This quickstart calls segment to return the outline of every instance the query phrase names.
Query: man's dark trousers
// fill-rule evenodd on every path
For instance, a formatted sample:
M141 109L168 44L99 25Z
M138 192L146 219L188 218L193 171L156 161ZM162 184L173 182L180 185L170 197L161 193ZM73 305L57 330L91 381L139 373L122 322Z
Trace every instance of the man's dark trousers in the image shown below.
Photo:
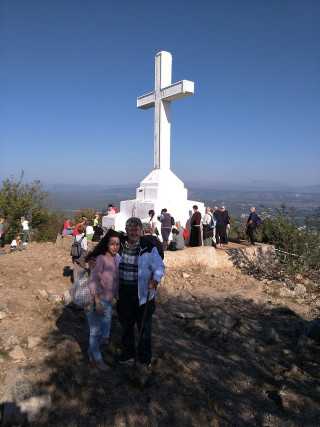
M127 286L120 286L119 291L119 299L117 302L117 311L122 330L122 335L123 355L128 358L133 358L135 355L135 336L134 327L137 323L139 333L145 308L145 304L139 306L138 291L137 286L131 285ZM149 302L138 351L139 363L150 364L152 355L151 348L151 340L152 316L155 310L155 300L153 297Z
M254 229L256 228L248 226L248 234L251 244L254 244Z

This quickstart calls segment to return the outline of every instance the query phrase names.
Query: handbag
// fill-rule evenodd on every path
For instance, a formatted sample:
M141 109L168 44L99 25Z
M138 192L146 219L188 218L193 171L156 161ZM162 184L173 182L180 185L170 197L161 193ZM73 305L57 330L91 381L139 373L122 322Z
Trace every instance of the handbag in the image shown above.
M93 304L93 298L90 293L90 291L88 285L88 276L86 271L81 271L77 280L74 281L69 291L72 301L74 304L81 308L85 308L89 305Z

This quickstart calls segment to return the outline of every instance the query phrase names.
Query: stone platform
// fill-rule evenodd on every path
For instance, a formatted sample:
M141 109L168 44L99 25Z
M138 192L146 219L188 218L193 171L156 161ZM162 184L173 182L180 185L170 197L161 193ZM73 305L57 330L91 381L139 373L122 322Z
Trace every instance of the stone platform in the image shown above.
M273 246L258 243L254 246L249 246L247 242L241 243L233 243L229 242L229 244L216 249L212 247L194 247L196 248L187 247L183 250L174 252L166 251L164 261L167 268L185 267L195 265L202 265L214 268L225 268L236 267L240 268L248 265L255 266L274 262L275 251Z
M197 265L201 265L213 268L224 268L252 266L253 267L269 263L273 263L275 258L275 252L273 246L258 243L254 246L249 246L248 242L238 243L229 242L229 244L216 249L212 247L194 247L196 248L186 247L181 251L165 251L165 255L164 262L167 268L175 268L192 266ZM64 248L69 254L71 248L72 240L72 236L66 236L63 238L59 235L56 241L57 247ZM91 251L97 243L88 241L88 251Z

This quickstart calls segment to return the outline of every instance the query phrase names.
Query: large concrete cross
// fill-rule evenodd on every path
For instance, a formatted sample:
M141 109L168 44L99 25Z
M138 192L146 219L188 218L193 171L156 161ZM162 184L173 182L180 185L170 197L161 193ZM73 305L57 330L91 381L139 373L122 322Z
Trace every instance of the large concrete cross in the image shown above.
M171 101L185 97L194 93L194 82L184 80L171 84L172 72L172 56L169 52L161 51L155 56L155 90L152 92L137 98L137 107L143 109L147 109L155 107L154 144L154 169L170 169L170 133L171 123L170 119L171 113Z

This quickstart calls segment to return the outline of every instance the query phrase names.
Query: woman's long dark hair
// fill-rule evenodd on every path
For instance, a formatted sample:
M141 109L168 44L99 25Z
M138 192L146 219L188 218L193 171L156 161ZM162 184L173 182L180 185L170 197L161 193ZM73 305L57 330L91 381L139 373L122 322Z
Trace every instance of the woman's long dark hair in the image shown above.
M113 230L109 230L101 240L87 256L86 258L86 262L89 262L91 259L96 258L100 255L105 255L108 249L108 245L111 238L114 237L118 237L121 243L122 235L122 234Z

